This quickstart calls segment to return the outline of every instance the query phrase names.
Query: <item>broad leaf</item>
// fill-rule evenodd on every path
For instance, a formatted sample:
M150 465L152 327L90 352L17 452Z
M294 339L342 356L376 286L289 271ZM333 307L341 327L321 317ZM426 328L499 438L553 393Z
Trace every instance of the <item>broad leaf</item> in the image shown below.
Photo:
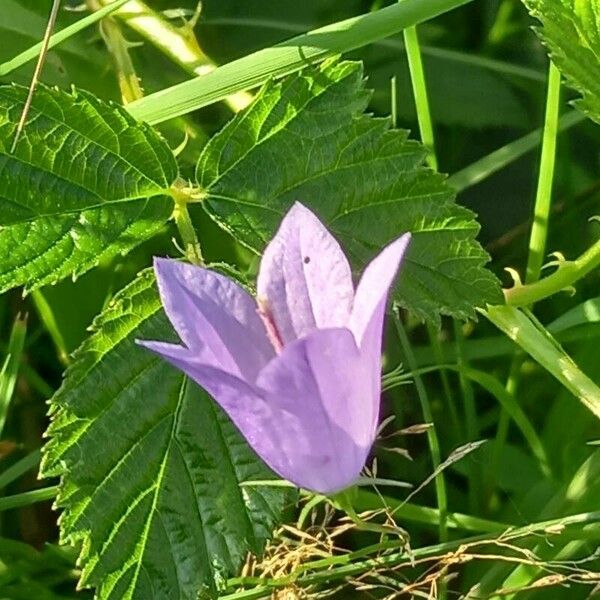
M582 98L574 103L590 119L600 123L600 0L523 0L531 14L542 22L543 26L537 31L550 52L551 57L570 85L582 94Z
M479 227L472 212L455 204L453 192L442 175L433 172L424 166L426 151L419 143L407 139L408 133L402 130L391 130L389 120L362 115L371 95L363 87L362 68L357 62L328 62L280 82L267 84L250 107L230 121L206 146L197 165L197 181L205 195L202 204L209 214L240 241L257 252L261 251L291 204L300 201L315 210L353 258L358 268L385 244L407 231L411 231L414 236L397 290L396 300L421 317L438 321L440 313L465 318L474 316L474 307L501 301L498 281L484 266L489 257L475 239Z
M58 280L69 275L78 276L102 260L126 252L161 229L172 212L173 202L167 193L178 174L174 157L168 146L150 127L135 122L123 109L108 105L88 94L79 92L70 94L57 90L40 87L35 94L28 121L14 152L10 152L27 89L15 86L3 86L0 92L0 291L19 285L32 289Z
M199 589L216 590L215 581L238 571L248 551L259 552L282 513L285 493L273 487L240 487L239 482L271 476L214 402L198 387L158 357L135 344L134 339L174 339L174 333L162 311L152 271L146 271L118 295L108 309L95 321L95 332L80 348L62 386L51 402L50 442L45 447L42 476L62 476L57 504L64 509L60 521L62 542L81 543L82 584L96 586L98 599L196 599Z

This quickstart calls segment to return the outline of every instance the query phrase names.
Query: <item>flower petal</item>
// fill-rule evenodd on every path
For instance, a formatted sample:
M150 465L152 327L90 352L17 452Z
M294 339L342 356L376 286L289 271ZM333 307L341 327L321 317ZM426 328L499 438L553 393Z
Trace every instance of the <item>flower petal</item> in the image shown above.
M266 248L261 263L257 284L258 303L266 302L284 345L305 335L316 328L341 327L347 324L354 294L349 264L340 246L314 214L301 204L295 203L284 218L276 235Z
M367 266L357 287L349 323L349 327L355 335L358 346L362 348L367 331L375 319L375 323L381 331L388 292L395 278L412 236L408 232L384 248Z
M365 368L351 331L345 328L316 330L306 337L290 344L260 373L256 386L266 401L279 416L274 426L280 438L277 446L278 454L274 457L263 457L272 468L285 478L299 486L322 493L332 493L351 485L359 475L364 465L375 436L374 415L378 410L378 402L369 397L369 379L364 372ZM267 430L264 435L272 434Z
M292 461L302 447L305 454L310 451L309 442L304 435L304 431L307 426L300 415L286 411L277 402L271 403L261 396L256 388L231 374L209 365L201 364L187 348L167 343L143 341L138 343L158 354L184 373L210 394L226 413L256 453L270 468L281 476L299 485L324 492L327 486L311 487L316 478L296 477L297 469L303 467Z
M168 317L182 340L197 356L204 363L213 365L249 381L253 381L261 369L274 355L274 351L266 336L265 329L256 311L257 307L252 297L238 285L224 276L206 269L173 260L156 258L154 264L162 303Z
M138 344L156 353L191 378L194 382L207 391L228 415L250 445L269 466L273 460L277 463L277 459L280 454L279 445L279 426L280 416L279 411L273 410L257 393L254 387L236 376L210 365L202 364L192 351L182 346L167 343L150 341L137 341Z
M349 323L349 329L353 332L363 360L367 367L367 375L370 387L370 397L379 399L381 392L381 352L382 346L383 324L388 293L400 266L410 241L410 234L405 234L382 250L378 256L369 263L365 270L357 287L353 308ZM378 414L374 413L372 426L376 426Z

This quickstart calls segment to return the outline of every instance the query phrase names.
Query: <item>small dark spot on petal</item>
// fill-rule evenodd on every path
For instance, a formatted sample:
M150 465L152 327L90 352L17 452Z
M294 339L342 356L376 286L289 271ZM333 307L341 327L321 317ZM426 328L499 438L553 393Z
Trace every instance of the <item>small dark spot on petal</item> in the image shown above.
M311 258L307 256L305 257L304 258L304 263L306 264L310 263Z

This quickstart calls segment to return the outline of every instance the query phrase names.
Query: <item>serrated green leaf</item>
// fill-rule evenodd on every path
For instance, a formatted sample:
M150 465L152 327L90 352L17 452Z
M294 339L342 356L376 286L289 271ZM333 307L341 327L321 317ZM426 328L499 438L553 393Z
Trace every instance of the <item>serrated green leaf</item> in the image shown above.
M391 130L389 120L363 115L371 94L364 89L362 68L357 62L329 62L278 83L267 84L250 107L230 121L206 146L197 165L196 178L204 194L203 206L212 217L249 248L260 253L292 202L300 201L316 211L354 260L355 266L361 266L381 247L406 231L413 232L413 239L396 293L396 299L420 317L436 321L441 313L463 318L474 317L474 307L501 302L499 285L495 276L483 267L489 257L475 239L479 228L472 212L454 203L454 191L446 184L444 176L433 172L424 166L426 150L403 130Z
M27 123L14 152L10 152L27 89L15 86L2 86L0 90L0 257L0 292L20 284L32 289L54 282L69 275L77 276L97 264L99 260L126 252L161 229L172 212L173 203L167 191L177 176L177 166L171 150L153 129L136 122L121 108L109 105L86 93L69 93L43 87L36 91Z
M51 402L52 421L48 433L51 438L44 451L42 476L62 476L57 505L63 509L60 521L62 542L81 543L82 583L97 587L97 597L102 600L195 599L201 588L215 591L215 580L238 571L248 551L259 552L280 517L288 492L268 487L242 487L239 482L271 476L215 403L198 387L158 357L135 344L135 339L174 339L174 332L163 313L152 270L145 271L116 297L109 308L95 321L95 332L80 348L63 384Z
M543 27L536 30L549 50L552 59L561 71L568 83L582 94L582 98L576 101L575 106L591 119L600 123L600 0L523 0L530 13L542 22Z

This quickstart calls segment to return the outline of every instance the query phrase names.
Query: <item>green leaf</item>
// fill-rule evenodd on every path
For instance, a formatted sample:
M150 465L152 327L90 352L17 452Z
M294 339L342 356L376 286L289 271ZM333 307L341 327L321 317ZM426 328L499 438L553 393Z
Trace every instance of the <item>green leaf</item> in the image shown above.
M572 328L593 323L600 323L600 296L587 300L577 305L561 315L548 325L548 331L553 335Z
M582 98L574 102L575 106L591 119L600 123L600 0L523 0L532 15L542 22L543 27L537 30L542 40L549 50L552 59L561 71L570 86L582 93Z
M19 370L22 359L23 351L27 329L27 317L18 315L14 321L8 343L6 355L0 369L0 437L2 434L10 404L16 387Z
M446 184L444 176L433 172L424 166L426 150L403 130L391 130L389 120L362 115L371 95L364 89L362 69L359 63L330 61L283 81L266 85L249 108L235 117L206 146L197 165L196 178L205 196L202 203L207 212L242 243L259 253L273 234L283 215L294 201L300 201L316 211L351 256L355 266L364 265L381 247L406 231L413 232L413 239L397 290L397 300L420 317L438 321L440 313L463 318L474 317L474 306L502 302L497 278L483 267L489 257L475 239L479 227L472 212L455 204L453 190Z
M223 99L229 95L261 85L272 78L281 77L302 70L308 63L315 63L338 54L362 47L401 32L405 28L428 20L470 2L470 0L403 0L397 3L315 29L260 50L223 65L199 78L193 78L135 101L128 105L129 112L139 119L154 124L185 114Z
M600 419L600 387L586 375L547 330L533 317L515 307L507 306L489 306L487 311L481 311L487 318L517 344L561 383L591 411L594 415Z
M14 152L10 152L27 89L16 86L2 86L0 90L0 257L0 291L23 284L30 290L70 275L77 276L94 266L101 260L126 252L161 229L171 214L174 205L167 191L177 176L176 162L168 146L150 127L135 122L123 109L106 104L85 92L72 93L41 87L35 93L28 120Z
M41 470L43 477L62 476L57 504L64 509L60 521L62 542L81 543L82 585L96 586L98 599L195 599L199 589L216 590L216 581L238 571L248 551L259 552L281 516L287 492L269 487L241 487L240 481L270 478L270 474L214 402L203 391L160 358L135 344L135 339L174 339L174 331L163 314L152 271L147 270L121 292L94 324L95 332L80 348L62 386L51 402L52 421Z

